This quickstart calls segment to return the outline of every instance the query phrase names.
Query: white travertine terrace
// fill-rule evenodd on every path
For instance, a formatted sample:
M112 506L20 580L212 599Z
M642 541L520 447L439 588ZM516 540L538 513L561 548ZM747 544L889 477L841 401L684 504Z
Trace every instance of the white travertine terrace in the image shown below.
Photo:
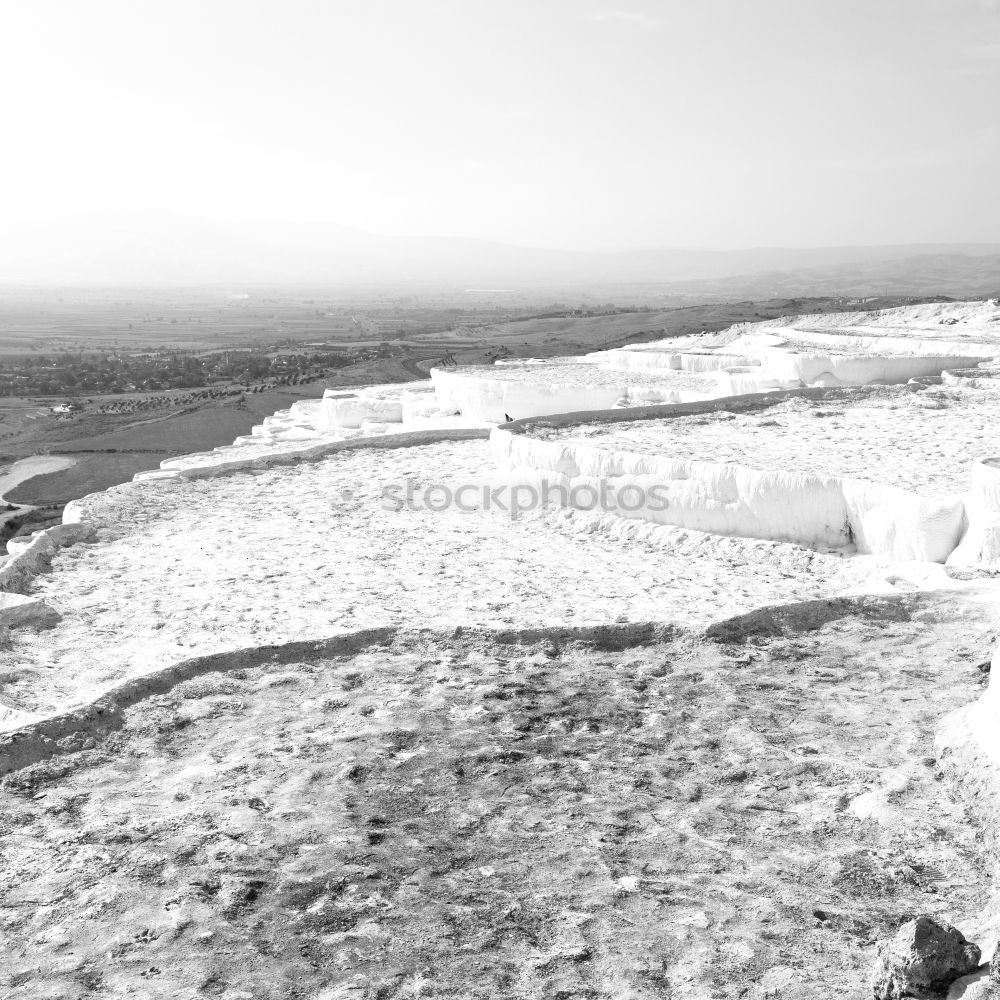
M787 471L760 471L736 465L685 461L541 441L496 428L491 435L498 464L540 490L543 482L564 489L571 500L576 495L588 510L602 482L612 482L621 495L629 488L650 496L656 488L666 503L646 503L626 516L722 535L762 538L833 549L852 547L859 553L882 556L889 559L944 562L959 543L964 525L964 506L961 498L923 498L907 491L871 482Z
M616 452L745 466L759 471L780 470L874 481L927 496L964 493L969 485L970 465L982 452L1000 420L1000 394L982 391L957 393L940 385L917 392L908 387L873 387L845 393L822 393L811 399L797 394L754 408L720 402L713 411L651 419L589 420L585 419L561 426L558 418L536 421L525 433L537 439Z
M968 522L968 528L960 544L952 554L949 561L953 564L974 566L979 565L1000 567L1000 458L990 458L973 463L971 474L971 486L966 498L965 504Z
M1000 609L1000 367L1000 309L996 303L959 303L894 310L875 316L801 318L661 344L636 345L594 357L435 372L432 384L337 389L273 415L229 446L164 461L160 470L67 505L62 526L11 542L0 572L0 624L12 631L0 651L0 777L56 755L95 747L132 706L144 714L185 679L256 663L272 671L335 646L366 648L381 636L447 638L469 627L533 640L616 625L644 643L649 632L675 630L696 645L712 634L750 636L746 660L753 655L756 619L793 620L815 631L810 650L830 640L818 624L851 615L854 642L888 626L885 655L895 664L892 642L912 643L897 655L906 668L889 689L911 695L909 675L919 670L927 692L940 682L933 654L989 633ZM919 716L939 725L937 757L928 757L927 730L896 726L905 767L860 777L846 817L877 824L894 794L928 764L958 767L967 799L986 821L966 831L971 839L1000 831L1000 649L982 699L943 718L941 704L927 704ZM517 512L491 506L481 489L565 487L566 501ZM666 505L594 510L573 490L661 489ZM468 507L385 504L386 491L407 483L419 492L475 486ZM995 942L999 908L978 915L976 941ZM804 663L824 712L839 690ZM851 681L865 666L846 650L843 674ZM770 693L749 723L766 728Z
M983 571L1000 570L1000 464L994 429L1000 425L1000 387L995 360L1000 354L1000 306L993 302L929 304L872 314L806 316L735 327L718 334L633 345L580 358L432 372L434 394L406 389L392 406L393 387L332 393L322 402L271 418L247 446L260 461L293 451L306 442L431 427L472 427L572 411L585 411L541 427L492 430L493 459L518 481L582 485L606 482L667 485L671 501L665 512L628 512L656 531L660 525L871 554L885 560L915 560ZM945 727L943 744L982 753L1000 769L1000 683L995 680L985 696ZM914 379L914 386L856 399L788 400L768 409L725 408L724 397L812 387L904 383ZM629 420L629 408L652 403L680 404L720 399L716 409L671 419ZM194 471L190 457L172 465ZM897 576L885 571L870 587Z
M588 359L555 359L542 365L523 364L443 370L433 369L431 375L437 396L447 406L482 421L497 423L507 418L520 419L549 414L637 405L690 402L733 393L735 383L720 382L721 372L699 372L668 368L620 370L598 363L588 363ZM772 389L785 387L778 381L773 380Z
M997 356L998 306L992 302L936 304L875 313L829 314L739 325L716 335L668 339L589 354L579 359L559 359L539 366L521 363L431 372L439 399L475 419L499 422L509 416L520 419L560 413L656 403L682 403L747 393L803 387L906 383L911 378L938 376L947 368L972 368Z
M630 518L722 535L766 539L903 560L990 566L998 563L988 441L1000 415L1000 382L990 365L1000 354L1000 304L993 302L941 303L868 313L814 315L736 326L722 333L645 343L572 359L510 361L489 367L432 370L431 386L378 386L326 391L322 400L296 403L229 447L166 461L154 476L201 476L320 456L365 442L400 443L484 434L494 424L517 423L492 430L495 465L513 480L580 488L611 480L617 487L662 485L668 501L664 509L623 512ZM899 385L912 380L920 384L863 398L787 399L764 411L745 403L769 393L857 385ZM561 413L562 428L523 428L524 419ZM714 401L711 412L677 417L681 405ZM652 405L661 419L628 420L635 408ZM823 426L813 417L791 422L784 417L806 411L821 414Z
M815 600L863 582L869 571L866 562L779 543L715 536L559 509L526 511L513 520L505 510L485 507L481 492L470 495L468 508L431 509L423 503L410 510L382 502L384 486L489 485L490 446L485 439L423 443L420 437L406 447L350 447L318 460L249 468L210 477L181 475L126 484L74 503L67 514L92 530L94 543L49 551L50 568L30 580L30 591L62 616L58 627L36 633L21 631L12 647L0 649L0 670L24 679L4 685L4 701L14 710L40 716L88 701L115 684L195 656L389 626L446 630L458 626L520 629L651 621L705 627L722 618L752 611L761 604Z
M775 601L956 585L944 569L982 574L1000 570L1000 467L992 433L1000 413L1000 380L991 364L1000 354L1000 306L989 302L937 304L862 315L803 317L567 359L433 372L431 384L337 389L274 415L230 446L168 460L132 484L67 505L62 528L12 543L0 590L31 590L61 621L5 655L36 658L38 692L19 708L8 706L6 727L90 698L104 686L188 655L386 623L501 622L512 627L614 619L704 622ZM380 489L405 477L421 483L660 486L669 501L661 511L600 511L572 502L510 516L485 510L406 513L380 507ZM87 643L94 628L120 640L114 653ZM119 594L113 599L88 597L111 571ZM354 504L329 516L329 499L347 490ZM896 382L896 388L851 389L852 383ZM248 571L256 582L249 592L233 585ZM184 628L162 627L164 606ZM619 572L622 563L644 567L640 575ZM401 553L412 573L399 577ZM94 547L73 544L95 536Z

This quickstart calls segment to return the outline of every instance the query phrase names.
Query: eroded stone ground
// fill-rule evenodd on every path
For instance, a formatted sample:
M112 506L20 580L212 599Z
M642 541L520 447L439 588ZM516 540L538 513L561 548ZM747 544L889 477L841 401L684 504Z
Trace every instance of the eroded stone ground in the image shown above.
M807 609L617 650L555 639L523 644L497 642L483 634L413 633L353 657L202 676L127 711L123 727L88 751L62 756L10 776L0 791L4 883L0 890L0 991L12 998L111 996L199 998L584 997L863 997L874 942L916 911L942 915L966 928L987 896L976 829L952 798L930 747L940 715L978 695L985 676L977 667L995 639L985 612L940 596L866 605L810 631Z

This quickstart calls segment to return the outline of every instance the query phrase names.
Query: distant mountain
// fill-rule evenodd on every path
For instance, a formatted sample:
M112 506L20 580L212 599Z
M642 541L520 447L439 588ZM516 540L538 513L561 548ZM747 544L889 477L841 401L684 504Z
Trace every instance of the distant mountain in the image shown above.
M765 287L775 294L860 294L865 291L970 293L995 291L1000 283L1000 244L937 244L865 247L759 248L740 250L656 249L619 252L579 252L511 246L483 240L423 237L385 237L331 224L258 223L214 224L171 216L111 218L79 217L0 241L0 281L102 284L320 283L326 285L411 285L435 287L557 287L584 290L595 285L653 284L698 294L759 295Z
M718 278L665 283L662 293L702 298L720 296L729 299L758 299L776 297L852 295L857 296L917 296L940 293L956 298L1000 295L1000 253L981 254L938 252L891 258L869 258L822 266L763 271L747 274L733 274Z

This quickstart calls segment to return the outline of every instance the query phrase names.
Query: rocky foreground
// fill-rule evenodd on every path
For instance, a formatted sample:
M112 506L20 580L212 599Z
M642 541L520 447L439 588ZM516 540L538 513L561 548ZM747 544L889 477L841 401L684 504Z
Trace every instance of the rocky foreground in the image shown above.
M920 913L970 927L988 907L987 862L978 833L929 747L941 712L974 699L986 681L982 663L996 636L989 609L940 594L905 601L841 600L752 615L699 632L620 626L575 633L395 633L352 655L290 659L281 651L200 675L92 724L82 750L68 750L7 776L0 797L6 879L0 897L5 997L254 997L864 997L877 942Z

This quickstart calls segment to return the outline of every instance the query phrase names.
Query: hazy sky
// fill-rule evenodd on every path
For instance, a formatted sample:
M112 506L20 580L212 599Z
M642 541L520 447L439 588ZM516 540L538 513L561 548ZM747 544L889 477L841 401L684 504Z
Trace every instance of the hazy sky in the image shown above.
M843 244L1000 240L1000 0L335 0L0 0L0 220L6 241L67 214L138 215L169 212L207 220L319 220L385 233L458 235L561 248L806 246Z

